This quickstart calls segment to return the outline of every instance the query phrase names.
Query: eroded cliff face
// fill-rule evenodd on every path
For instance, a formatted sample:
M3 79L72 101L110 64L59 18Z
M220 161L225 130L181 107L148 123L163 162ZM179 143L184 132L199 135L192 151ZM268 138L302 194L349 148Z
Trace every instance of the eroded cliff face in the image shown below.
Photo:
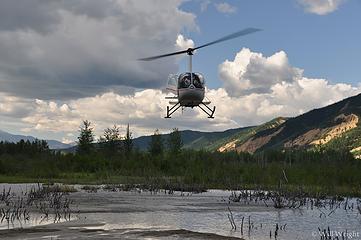
M283 129L282 126L281 128L274 132L274 133L263 136L257 137L253 137L244 143L239 146L236 147L236 151L239 152L246 152L253 153L264 146L265 145L275 136L280 133Z
M355 156L355 158L360 159L361 159L361 146L357 147L356 147L349 151Z
M333 139L340 136L346 132L356 128L360 118L355 114L340 114L332 120L328 127L311 129L297 136L292 136L291 140L286 141L283 145L284 148L304 148L326 144ZM237 140L233 140L225 144L217 150L221 152L230 151L246 152L253 153L260 149L270 142L273 138L282 133L285 127L285 120L278 120L271 124L268 124L266 128L263 128L261 132L253 131L250 132L248 137L242 142ZM265 131L273 129L275 131Z
M234 140L218 148L218 151L221 152L234 151L236 148L236 144L238 140Z
M282 128L275 131L274 133L260 136L258 138L256 135L259 131L263 131L268 130L275 129L284 123L287 119L280 117L275 119L270 122L255 128L249 132L243 141L241 141L238 139L231 140L231 141L225 144L219 148L218 149L219 152L233 151L242 152L248 152L253 153L260 148L266 144L271 140L273 136L277 135L281 130L282 132Z
M318 128L312 129L301 135L292 140L286 142L284 145L285 148L304 147L311 145L323 145L327 143L333 139L340 136L344 133L354 128L356 128L359 120L358 116L354 114L345 115L341 114L334 119L333 122L335 125L329 127L323 128Z
M312 129L294 139L287 142L284 145L285 148L302 147L308 145L317 138L322 135L322 130L317 128L318 129Z
M353 114L347 115L341 114L335 118L335 123L340 122L340 123L332 127L325 129L325 133L322 137L311 142L312 145L322 145L327 143L333 139L340 136L344 133L352 129L356 128L359 121L359 117L357 115Z

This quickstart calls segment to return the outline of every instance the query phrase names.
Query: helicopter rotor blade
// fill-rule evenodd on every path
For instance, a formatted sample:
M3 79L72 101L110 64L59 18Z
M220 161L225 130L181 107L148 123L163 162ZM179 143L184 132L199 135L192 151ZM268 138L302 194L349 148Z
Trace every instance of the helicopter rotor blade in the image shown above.
M166 57L176 55L187 53L188 50L184 50L182 51L175 52L167 54L166 54L155 56L144 58L139 59L137 60L144 61L149 61L157 59Z
M208 43L194 48L192 49L195 50L208 46L219 43L225 41L229 40L242 36L250 34L256 32L261 31L261 29L253 28L248 28L226 36L214 41Z
M193 51L198 49L225 41L229 40L242 36L250 34L256 32L261 31L261 29L253 28L247 28L242 30L226 36L219 39L205 44L194 48L190 48L186 50L176 52L160 55L144 58L143 58L137 60L144 61L149 61L157 59L171 56L176 55L187 53L190 55L192 55Z

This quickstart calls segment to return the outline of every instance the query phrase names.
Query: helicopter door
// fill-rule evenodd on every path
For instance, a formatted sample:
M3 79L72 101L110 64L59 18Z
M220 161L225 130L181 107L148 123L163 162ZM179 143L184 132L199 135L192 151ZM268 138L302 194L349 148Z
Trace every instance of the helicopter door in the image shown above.
M173 92L176 92L177 90L178 82L177 84L178 77L179 76L175 74L171 74L168 76L168 80L167 87L166 89Z

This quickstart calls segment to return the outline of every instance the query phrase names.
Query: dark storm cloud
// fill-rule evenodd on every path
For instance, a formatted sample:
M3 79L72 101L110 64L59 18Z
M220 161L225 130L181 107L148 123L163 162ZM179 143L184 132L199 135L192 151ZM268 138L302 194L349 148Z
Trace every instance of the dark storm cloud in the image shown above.
M67 1L69 0L2 0L0 4L1 5L0 12L0 30L5 31L28 30L32 30L44 33L51 31L60 22L61 18L59 11L69 11L79 15L84 15L91 18L103 19L109 16L119 14L121 9L114 8L116 1L83 0Z
M16 1L12 0L2 0L0 3L0 30L3 31L30 30L30 29L41 32L46 32L50 31L52 26L56 24L59 20L59 15L53 11L55 1L39 0L20 0Z
M167 75L178 70L174 59L168 59L155 62L138 62L137 58L174 50L174 44L178 33L185 27L195 27L194 20L194 15L178 10L181 0L162 1L158 0L146 1L133 1L119 0L97 1L93 0L55 1L30 0L14 1L6 0L0 2L0 77L1 91L10 93L16 96L46 99L61 99L85 97L106 91L113 87L118 90L122 87L151 88L158 88L166 83Z

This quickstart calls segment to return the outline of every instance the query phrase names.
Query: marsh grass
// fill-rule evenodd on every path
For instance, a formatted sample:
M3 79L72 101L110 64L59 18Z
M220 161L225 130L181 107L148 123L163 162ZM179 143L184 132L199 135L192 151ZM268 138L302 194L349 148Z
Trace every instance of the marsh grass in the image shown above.
M85 185L81 187L81 189L87 192L92 193L96 193L100 188L99 186Z
M52 219L54 223L63 220L67 221L71 220L71 216L74 211L71 207L74 202L67 197L69 192L73 192L74 188L72 186L68 186L56 184L44 186L45 185L39 183L35 186L32 186L30 190L18 192L12 191L11 187L7 189L3 188L0 194L0 223L6 222L9 226L15 222L24 223L30 220L35 213L36 216L39 212L41 216L40 222Z
M50 185L44 185L43 187L45 191L53 192L66 193L71 193L79 191L74 187L75 186L60 184L52 184Z

